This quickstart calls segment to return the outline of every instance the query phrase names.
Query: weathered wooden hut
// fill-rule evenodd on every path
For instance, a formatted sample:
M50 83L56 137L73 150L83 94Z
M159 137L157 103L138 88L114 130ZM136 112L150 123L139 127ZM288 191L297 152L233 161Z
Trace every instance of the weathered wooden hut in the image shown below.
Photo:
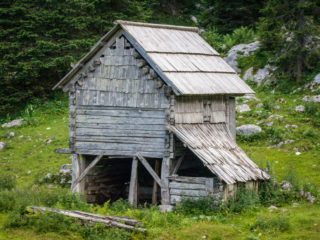
M254 185L260 180L268 178L268 174L260 170L235 143L235 97L254 92L219 55L215 50L198 35L198 29L194 27L173 26L122 21L116 21L115 26L105 35L96 44L53 89L61 88L69 93L70 104L69 115L69 149L56 149L56 153L72 153L73 165L73 177L72 190L82 193L86 192L88 201L102 203L107 200L114 200L120 197L128 198L135 206L139 200L157 202L167 205L180 201L184 197L196 198L202 196L208 196L217 199L227 197L237 184L244 183Z

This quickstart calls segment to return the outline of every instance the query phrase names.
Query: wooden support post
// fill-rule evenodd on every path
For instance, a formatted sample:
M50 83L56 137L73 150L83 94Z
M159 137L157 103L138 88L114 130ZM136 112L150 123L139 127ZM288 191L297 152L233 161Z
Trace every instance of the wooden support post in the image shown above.
M161 196L162 202L161 200L162 205L169 205L170 203L169 186L169 181L168 179L169 175L170 171L169 173L170 165L169 167L170 162L170 158L168 157L164 157L162 161L161 172L161 178L163 185L161 188Z
M147 161L140 153L137 153L137 156L140 161L151 175L154 179L159 185L161 188L162 186L163 185L161 180Z
M156 181L154 179L153 187L152 200L152 204L156 204L157 202L157 198L158 186ZM160 160L156 159L155 164L155 172L158 176L159 174L159 161Z
M171 177L171 175L175 175L176 174L178 170L181 165L182 161L184 158L186 153L183 153L182 155L178 160L173 170L170 175Z
M72 161L72 179L71 190L72 192L76 192L80 193L80 191L79 186L75 186L75 182L78 177L79 179L80 173L81 175L80 168L80 156L77 154L73 154L71 155Z
M138 203L137 190L138 192L138 171L137 173L138 167L138 161L136 157L134 157L132 162L131 177L130 181L129 194L128 199L131 205L136 208Z
M103 156L103 154L98 156L89 164L89 166L82 172L81 172L80 176L75 180L72 188L72 192L74 192L77 186L87 174L100 160Z

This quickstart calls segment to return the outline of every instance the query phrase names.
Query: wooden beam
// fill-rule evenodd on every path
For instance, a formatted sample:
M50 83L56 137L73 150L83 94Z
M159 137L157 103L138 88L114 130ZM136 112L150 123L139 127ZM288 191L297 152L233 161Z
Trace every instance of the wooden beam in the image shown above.
M98 156L89 164L89 165L80 175L75 181L73 186L72 190L73 192L76 187L87 174L100 160L104 155L102 154Z
M183 159L184 159L184 158L186 154L187 153L183 153L182 156L181 155L177 162L175 166L170 175L171 177L171 175L175 175L180 167Z
M156 204L157 202L157 198L158 186L156 181L154 179L153 187L152 200L152 204ZM155 161L155 172L158 176L159 174L159 161L157 158Z
M71 149L67 148L58 148L54 150L55 153L66 154L72 154L73 152Z
M130 180L129 193L128 199L131 205L136 208L138 203L137 191L138 189L138 171L137 173L138 167L138 161L135 156L132 161L131 178Z
M163 187L163 185L160 178L159 177L155 172L153 169L144 157L139 153L137 153L137 156L140 161L151 175L154 179L159 185L161 187Z

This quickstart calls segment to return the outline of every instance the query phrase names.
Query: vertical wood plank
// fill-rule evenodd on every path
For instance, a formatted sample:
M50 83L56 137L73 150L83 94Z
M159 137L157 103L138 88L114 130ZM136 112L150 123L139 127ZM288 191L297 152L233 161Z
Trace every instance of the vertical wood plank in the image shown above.
M168 157L164 157L162 161L161 172L162 185L164 185L161 188L161 203L164 205L169 205L170 203L169 186L169 182L168 178L170 173L170 158Z
M131 205L136 208L138 203L137 191L138 189L138 171L137 173L138 167L138 161L136 157L134 157L132 161L131 177L130 181L129 192L129 197L128 199Z
M80 193L80 190L79 185L75 187L75 183L76 179L80 176L80 158L78 154L73 154L71 155L72 163L72 178L71 191L74 192Z
M157 203L157 199L158 185L156 181L154 179L153 187L152 200L152 204L156 204ZM159 162L158 158L155 162L155 171L158 176L159 174Z

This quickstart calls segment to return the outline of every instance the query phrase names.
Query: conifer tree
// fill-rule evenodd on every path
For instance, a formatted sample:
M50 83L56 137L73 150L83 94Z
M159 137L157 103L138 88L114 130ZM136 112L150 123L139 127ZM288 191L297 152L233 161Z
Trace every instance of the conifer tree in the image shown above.
M319 49L320 37L320 7L319 0L299 0L295 1L289 0L269 0L262 12L263 16L260 20L259 29L261 39L263 46L263 50L269 52L271 63L277 67L276 74L279 79L295 80L299 83L303 80L305 75L309 73L319 65L320 59Z

